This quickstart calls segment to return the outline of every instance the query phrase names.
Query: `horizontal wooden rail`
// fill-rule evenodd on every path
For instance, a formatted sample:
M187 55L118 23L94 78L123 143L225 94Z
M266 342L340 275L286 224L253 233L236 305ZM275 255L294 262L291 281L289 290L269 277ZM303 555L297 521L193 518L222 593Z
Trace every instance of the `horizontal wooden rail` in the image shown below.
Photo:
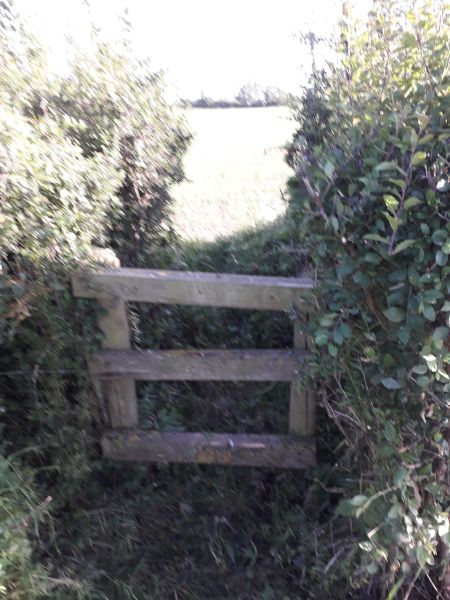
M103 351L95 354L90 363L90 372L94 377L103 379L125 377L138 380L155 381L181 380L190 381L212 380L229 381L293 381L297 379L299 370L306 365L306 352L287 350L168 350L144 350L142 351Z
M73 291L75 296L86 298L101 298L112 296L128 301L207 306L268 310L288 310L294 305L298 306L302 296L308 293L315 286L310 278L295 278L226 274L120 268L108 271L77 273L73 278Z
M136 461L215 464L241 466L289 468L307 469L316 464L314 439L309 437L244 434L220 434L172 432L148 432L140 430L110 431L104 435L101 442L104 456L111 459L130 461Z

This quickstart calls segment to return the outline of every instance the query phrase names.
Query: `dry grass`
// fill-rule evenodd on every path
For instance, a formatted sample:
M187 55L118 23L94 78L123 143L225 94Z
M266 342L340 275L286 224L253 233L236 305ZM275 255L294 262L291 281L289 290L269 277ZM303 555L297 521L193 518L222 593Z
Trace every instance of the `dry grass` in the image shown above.
M283 147L290 139L295 129L295 122L291 120L289 109L282 107L234 109L194 109L188 112L188 119L195 137L185 160L185 167L187 180L175 188L174 222L176 230L184 239L210 241L224 235L230 235L256 225L272 222L285 211L281 192L291 171L285 163Z

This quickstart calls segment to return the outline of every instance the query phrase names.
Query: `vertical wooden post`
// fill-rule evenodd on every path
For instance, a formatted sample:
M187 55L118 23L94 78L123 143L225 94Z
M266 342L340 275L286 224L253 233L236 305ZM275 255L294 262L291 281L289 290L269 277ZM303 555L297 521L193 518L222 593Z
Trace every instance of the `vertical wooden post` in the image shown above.
M134 379L127 379L121 378L102 381L100 387L97 383L97 388L105 399L108 409L110 424L113 429L122 428L130 428L138 426L138 410L135 385ZM128 350L131 346L126 302L120 298L108 296L98 299L98 304L103 313L98 317L98 324L104 335L103 348L109 350ZM97 258L99 263L117 268L120 267L120 262L112 251L97 251Z
M315 429L315 400L313 392L302 388L298 382L292 382L291 387L289 421L289 431L294 434L306 436L310 436L314 435ZM300 324L297 319L294 323L294 347L303 350L307 350L308 343L307 337L301 330Z

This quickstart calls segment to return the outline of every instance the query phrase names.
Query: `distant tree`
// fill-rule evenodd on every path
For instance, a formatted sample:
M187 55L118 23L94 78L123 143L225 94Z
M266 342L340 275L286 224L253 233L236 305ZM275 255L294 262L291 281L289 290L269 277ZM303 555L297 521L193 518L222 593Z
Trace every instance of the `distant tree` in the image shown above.
M235 98L236 101L239 105L248 107L253 106L263 106L265 103L265 94L263 89L260 85L253 83L248 83L241 87L238 93Z

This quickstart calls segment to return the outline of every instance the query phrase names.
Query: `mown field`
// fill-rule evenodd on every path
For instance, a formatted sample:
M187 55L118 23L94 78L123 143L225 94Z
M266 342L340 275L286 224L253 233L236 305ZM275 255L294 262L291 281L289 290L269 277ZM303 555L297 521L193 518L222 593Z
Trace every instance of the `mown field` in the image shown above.
M290 109L283 107L263 108L233 109L192 109L186 114L194 137L191 147L184 160L187 180L175 188L174 222L176 230L184 239L197 240L212 240L220 236L230 235L255 225L270 223L285 211L281 193L291 172L284 160L283 146L291 139L296 124L290 119Z

